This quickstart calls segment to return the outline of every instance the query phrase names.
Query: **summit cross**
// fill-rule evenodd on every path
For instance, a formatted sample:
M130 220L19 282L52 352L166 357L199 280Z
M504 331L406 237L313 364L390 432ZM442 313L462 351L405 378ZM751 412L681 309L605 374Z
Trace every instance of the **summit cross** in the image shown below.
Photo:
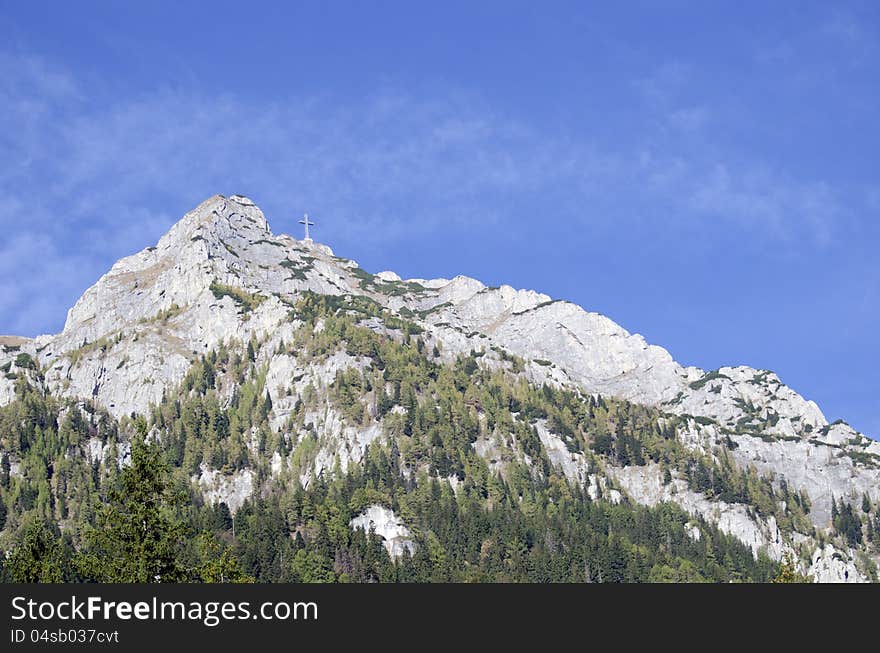
M305 241L311 242L312 238L311 240L309 233L309 226L314 226L315 223L310 221L307 213L303 215L303 219L299 221L300 224L304 224L305 228Z

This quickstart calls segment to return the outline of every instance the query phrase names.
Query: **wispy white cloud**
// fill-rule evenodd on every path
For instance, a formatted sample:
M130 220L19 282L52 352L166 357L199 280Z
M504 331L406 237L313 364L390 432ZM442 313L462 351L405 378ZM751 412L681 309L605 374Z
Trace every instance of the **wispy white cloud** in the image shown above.
M844 6L840 3L830 3L819 9L814 20L795 21L791 27L783 31L770 31L754 36L755 40L750 55L754 62L773 72L773 78L777 84L786 84L808 89L821 88L827 92L828 87L839 84L846 75L855 71L866 72L873 76L880 49L880 34L875 16L860 14L875 12L869 4L865 13L852 6Z
M75 297L81 289L101 273L94 261L69 250L65 251L49 237L30 231L5 237L0 245L0 299L1 315L4 331L15 334L21 333L34 335L43 330L41 326L63 324L68 306L59 302L59 298ZM8 225L3 230L8 233Z
M851 56L850 62L856 64L866 63L871 61L870 57L877 54L878 44L876 24L865 20L852 11L840 7L832 8L830 18L820 27L820 34L826 37L837 45L848 48Z
M666 107L677 100L692 74L692 66L676 59L662 63L645 75L636 79L633 83L636 88L647 100L658 106Z
M667 121L670 126L678 131L691 132L696 132L701 130L710 122L710 112L706 106L689 106L674 109L669 112L667 116Z
M818 183L803 184L762 167L746 171L733 172L721 163L689 179L689 186L682 189L687 202L699 213L752 225L756 234L786 241L803 241L805 236L820 244L828 243L832 237L835 226L840 226L843 217L838 199L826 184Z
M722 145L720 139L712 133L712 128L730 118L728 110L714 106L695 89L703 88L694 67L678 61L662 63L648 74L638 79L635 84L645 101L649 118L654 127L639 154L638 163L644 184L643 191L679 210L686 220L708 219L746 230L752 235L777 245L797 243L818 246L828 245L835 237L835 232L852 230L855 220L850 207L859 202L847 197L844 191L821 179L802 179L756 156L737 154Z
M674 60L659 65L633 82L634 87L646 106L650 120L661 135L674 136L699 132L710 123L713 117L710 108L700 99L694 97L694 67L680 61Z
M83 91L83 84L71 72L33 56L0 55L0 120L5 126L0 154L0 191L4 198L0 218L4 234L2 276L30 280L0 293L0 329L34 333L47 325L60 326L57 313L116 259L154 242L181 214L212 193L249 193L265 209L276 230L286 230L282 219L307 210L332 217L332 223L320 226L338 242L397 242L426 235L442 224L521 218L519 204L547 193L561 204L552 209L568 220L602 220L590 207L614 202L625 213L633 197L655 200L664 210L656 216L698 229L706 219L784 239L801 239L818 243L830 237L830 223L842 214L840 195L822 182L793 179L751 161L719 159L714 153L680 152L666 132L703 130L711 120L711 107L687 97L689 66L671 63L638 83L663 118L656 143L626 143L610 152L572 138L548 137L541 129L512 120L473 95L451 91L419 96L393 89L380 90L356 104L338 104L331 98L285 98L267 102L233 94L163 89L133 98L114 98L110 89Z

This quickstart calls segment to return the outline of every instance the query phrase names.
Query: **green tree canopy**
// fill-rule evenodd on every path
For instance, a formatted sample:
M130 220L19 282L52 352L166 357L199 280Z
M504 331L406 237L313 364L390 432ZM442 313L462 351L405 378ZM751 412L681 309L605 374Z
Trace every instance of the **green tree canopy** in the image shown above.
M55 583L68 581L68 557L56 527L40 518L32 517L23 527L20 543L8 554L3 566L5 574L11 582L30 583Z
M109 491L109 502L97 513L97 526L87 529L85 550L78 557L78 567L86 578L100 582L125 583L177 582L186 580L186 571L180 561L180 553L188 533L184 524L173 516L172 508L185 499L173 493L168 484L168 472L157 445L146 440L147 426L142 419L135 423L137 432L131 443L131 462L120 474L117 486Z

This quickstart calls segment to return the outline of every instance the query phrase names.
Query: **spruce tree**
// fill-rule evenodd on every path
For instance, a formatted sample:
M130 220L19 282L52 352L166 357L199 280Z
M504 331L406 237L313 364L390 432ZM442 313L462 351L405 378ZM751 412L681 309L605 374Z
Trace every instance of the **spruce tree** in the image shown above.
M38 518L32 518L24 525L20 543L9 552L3 565L4 575L13 582L28 583L58 583L68 581L69 571L68 560L57 528Z
M184 524L172 514L172 508L181 502L182 498L173 494L169 486L167 467L161 459L158 445L146 441L146 423L139 419L136 425L137 433L131 442L131 463L121 471L117 486L109 492L109 501L98 514L96 527L89 528L86 533L86 548L77 558L77 565L84 577L98 582L127 583L180 582L186 579L187 574L179 560L187 532Z

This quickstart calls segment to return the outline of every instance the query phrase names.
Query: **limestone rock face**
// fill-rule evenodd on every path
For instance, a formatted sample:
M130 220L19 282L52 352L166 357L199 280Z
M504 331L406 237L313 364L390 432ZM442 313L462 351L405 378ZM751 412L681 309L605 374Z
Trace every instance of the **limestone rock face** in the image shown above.
M34 371L28 363L27 355L31 360L35 359L35 350L34 341L27 338L12 336L0 336L0 405L4 405L12 401L15 396L15 380L18 374L24 373L32 383L36 381Z
M351 264L338 263L329 248L272 234L261 211L248 198L213 196L187 214L154 246L119 261L70 308L63 333L45 339L38 354L40 366L46 370L46 382L51 390L65 396L94 398L116 416L143 411L183 378L193 360L224 342L247 341L252 335L272 333L286 322L290 307L287 303L304 291L333 295L353 291ZM0 386L0 398L11 399L8 382Z
M208 502L212 503L226 503L232 513L238 510L246 499L250 498L254 490L254 472L249 469L241 470L231 475L225 475L216 470L203 467L200 474L195 480Z
M412 555L415 551L416 545L411 539L411 534L409 530L392 510L379 505L371 505L360 515L352 519L349 525L353 528L358 528L368 532L372 530L383 539L383 544L391 557L396 558L402 556L406 550Z
M865 582L865 578L852 561L835 549L834 545L829 544L816 549L811 558L811 563L807 572L816 582L825 583L858 583Z
M832 496L855 500L864 493L880 501L880 443L863 436L844 423L829 425L818 406L783 384L776 374L744 366L726 367L710 372L677 364L665 349L649 344L640 335L633 335L602 315L588 312L571 303L550 301L546 296L507 288L489 289L459 278L446 282L429 282L435 294L421 299L418 308L454 353L497 346L531 361L530 376L534 381L574 386L586 391L652 405L674 414L692 416L693 437L685 441L701 449L730 439L738 446L733 455L744 466L752 465L806 491L815 507L811 517L817 526L828 527ZM435 311L425 311L433 303Z
M752 548L753 552L764 550L772 559L781 560L785 552L791 550L783 541L775 520L772 516L765 520L751 517L744 506L740 504L731 504L721 501L711 501L701 494L691 491L683 480L675 479L664 486L659 466L653 463L643 467L629 467L613 470L613 476L633 499L640 503L651 506L664 502L674 502L695 516L699 516L718 526L721 531L734 536Z
M826 527L830 524L832 497L849 502L858 502L864 493L876 500L880 497L879 476L877 467L861 465L845 452L870 452L878 450L878 443L863 437L846 425L838 425L831 430L841 432L857 444L845 446L828 445L819 438L800 440L778 440L766 441L760 437L748 436L737 436L733 439L740 445L731 454L742 465L754 465L760 472L778 474L792 487L806 489L812 502L811 519L817 527Z
M273 234L262 211L248 197L215 195L189 212L154 245L119 261L69 309L63 332L33 339L0 336L0 406L15 398L15 377L23 373L29 381L58 395L96 402L117 417L146 411L182 380L193 361L224 343L247 343L253 336L265 341L258 362L268 368L266 386L273 404L271 427L281 434L300 394L310 385L325 401L322 410L306 416L315 433L284 433L293 445L316 436L318 454L309 468L290 470L290 461L272 458L273 473L293 473L303 482L360 460L368 443L384 436L378 424L360 429L347 424L330 404L326 392L337 372L367 364L339 352L317 366L301 364L294 352L279 350L299 325L291 316L291 307L306 294L365 297L386 311L417 323L428 348L436 347L440 361L451 361L458 353L485 352L479 363L494 369L505 365L501 352L523 358L526 379L653 406L686 419L677 436L686 446L708 453L717 445L727 446L739 466L751 466L808 495L812 503L811 519L819 530L829 527L832 500L858 501L863 493L880 503L880 446L843 423L828 424L819 407L783 384L774 373L740 366L708 371L679 365L667 351L622 328L607 317L533 291L489 287L471 278L403 280L390 270L373 276L321 244ZM669 500L710 521L745 542L778 558L790 543L781 542L776 524L751 517L744 506L720 504L689 491L681 478L664 486L650 467L608 471L634 500L649 504ZM537 431L550 460L572 482L588 487L591 495L622 499L618 489L605 490L606 476L572 452L542 422ZM253 489L253 475L242 469L233 479L204 468L195 480L210 501L226 501L234 511ZM394 556L409 548L406 528L385 507L371 506L352 527L375 526ZM852 553L825 549L814 555L810 569L818 579L864 579L852 562ZM474 449L501 470L502 443L480 439ZM398 337L379 317L361 322L373 330Z

